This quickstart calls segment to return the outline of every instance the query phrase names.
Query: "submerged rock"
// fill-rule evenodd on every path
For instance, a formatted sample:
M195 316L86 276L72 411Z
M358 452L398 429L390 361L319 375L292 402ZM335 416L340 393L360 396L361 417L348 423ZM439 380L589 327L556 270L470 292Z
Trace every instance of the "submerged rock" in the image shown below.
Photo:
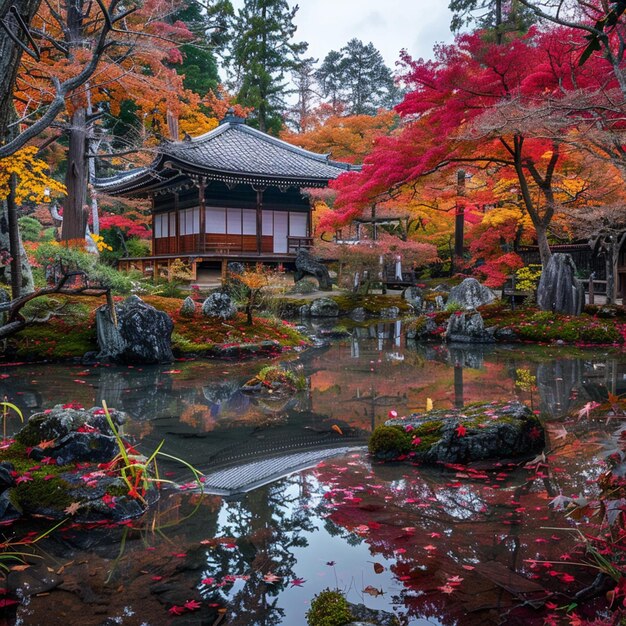
M374 430L369 443L370 454L381 460L404 459L432 464L439 463L468 463L476 461L495 461L533 456L545 446L545 435L543 427L538 419L528 407L515 401L507 403L484 403L471 405L461 409L437 410L426 413L417 413L401 418L389 420Z

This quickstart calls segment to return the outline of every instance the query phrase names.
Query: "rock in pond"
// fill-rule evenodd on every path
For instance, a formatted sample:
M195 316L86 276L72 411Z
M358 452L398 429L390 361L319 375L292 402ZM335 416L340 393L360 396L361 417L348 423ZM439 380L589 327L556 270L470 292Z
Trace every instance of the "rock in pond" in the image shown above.
M96 407L86 410L73 405L57 405L52 409L33 415L22 429L16 434L14 442L0 450L1 468L15 467L14 484L6 483L6 490L0 497L2 508L0 519L5 522L15 517L15 512L54 519L63 519L69 516L79 523L108 521L119 522L142 515L152 503L158 499L158 493L139 455L128 443L124 442L127 454L132 456L138 464L125 471L130 484L125 481L122 474L123 459L120 454L121 435L115 432L125 419L125 414L112 409L108 411L116 429L111 428L103 409ZM14 510L3 504L7 497Z
M336 301L330 298L318 298L311 304L309 313L311 317L337 317L339 314L339 306Z
M171 335L173 328L173 322L167 313L160 311L133 295L120 304L115 305L117 323L112 319L109 307L105 305L97 309L96 314L97 337L100 348L98 359L123 364L154 364L174 361L171 345Z
M463 282L451 289L448 299L447 305L456 304L467 310L475 309L482 305L492 303L496 298L496 294L490 289L481 284L479 281L473 278L466 278Z
M491 343L495 341L494 334L494 329L485 328L482 316L478 311L473 314L465 313L455 313L451 315L448 321L445 336L446 340L450 342L475 343Z
M545 446L545 433L540 421L528 407L516 401L506 403L482 403L470 405L461 409L437 410L389 420L375 429L370 438L369 445L370 453L379 460L404 460L429 464L468 463L479 461L494 461L532 457Z

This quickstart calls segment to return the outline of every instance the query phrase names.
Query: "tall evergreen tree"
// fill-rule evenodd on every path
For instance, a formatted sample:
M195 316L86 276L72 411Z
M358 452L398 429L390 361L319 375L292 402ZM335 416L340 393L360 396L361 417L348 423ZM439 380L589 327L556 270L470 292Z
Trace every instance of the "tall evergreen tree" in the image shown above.
M313 112L316 105L319 101L319 95L316 90L317 82L315 78L315 66L317 59L310 57L302 60L292 72L292 79L295 87L294 91L298 98L296 104L291 107L288 111L288 122L299 133L305 133L313 126Z
M220 50L226 43L228 34L228 21L233 15L232 3L228 0L218 0L209 4L195 0L187 0L187 6L173 15L173 20L181 20L195 36L195 41L178 46L182 56L182 62L175 66L178 73L184 76L183 86L203 97L210 91L215 91L219 82L218 68L215 56L215 52Z
M379 108L390 108L401 100L399 91L394 82L391 70L387 67L380 52L371 43L365 44L354 37L339 51L330 51L324 59L316 74L323 95L329 99L335 113L344 112L350 115L374 115Z
M519 31L524 32L537 20L532 11L517 0L450 0L449 8L453 15L450 29L455 33L467 26L475 25L482 28L491 30L495 32L497 43L502 43L503 33Z
M343 109L343 104L344 99L343 90L343 86L344 80L342 66L342 52L331 50L324 59L321 65L315 72L315 76L320 86L323 96L329 100L334 114L339 114Z
M341 63L341 67L344 84L348 95L349 113L355 115L367 114L372 115L376 113L379 108L392 106L396 93L396 89L391 71L386 65L381 54L372 43L365 44L360 40L353 38L341 50L343 57Z
M250 117L251 124L257 127L261 130L277 134L283 125L282 115L286 108L285 97L288 93L288 86L284 75L296 67L302 54L306 51L308 44L303 42L294 42L293 38L297 27L292 23L299 6L290 8L286 0L245 0L243 8L239 10L234 20L234 34L227 60L235 77L238 102L244 106L253 107L254 111Z

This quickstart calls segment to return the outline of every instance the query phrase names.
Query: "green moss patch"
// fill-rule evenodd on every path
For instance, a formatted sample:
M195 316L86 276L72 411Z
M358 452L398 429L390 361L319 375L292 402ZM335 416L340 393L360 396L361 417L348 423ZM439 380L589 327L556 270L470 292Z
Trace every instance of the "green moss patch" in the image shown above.
M338 590L325 589L315 596L311 603L310 607L306 614L306 618L308 626L342 626L352 621L352 616L349 604L343 594Z
M495 326L500 329L507 329L513 332L521 341L544 342L548 343L558 341L575 344L622 344L624 339L620 330L620 323L616 320L585 313L578 316L571 316L532 309L520 309L515 312L503 309L500 305L489 305L480 309L486 326Z
M257 316L252 325L247 325L245 314L237 314L235 318L226 321L216 318L206 318L198 312L193 318L186 318L180 315L181 299L158 296L142 296L145 302L168 314L174 322L174 331L172 337L172 348L178 355L195 354L214 357L221 356L221 349L237 345L259 344L269 341L277 342L283 347L293 347L306 343L306 339L289 324L278 319ZM13 358L40 360L64 360L81 357L88 352L98 351L95 318L95 310L104 304L104 298L73 298L66 296L54 297L54 303L44 302L47 311L53 306L62 312L63 317L51 317L47 322L35 322L9 339L6 352ZM115 301L123 299L116 296Z

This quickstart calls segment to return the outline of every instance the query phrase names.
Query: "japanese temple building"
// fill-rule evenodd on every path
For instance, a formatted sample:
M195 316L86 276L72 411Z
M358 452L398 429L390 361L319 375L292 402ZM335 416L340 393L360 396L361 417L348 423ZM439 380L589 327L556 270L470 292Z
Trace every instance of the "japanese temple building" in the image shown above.
M312 245L311 220L311 205L305 189L326 187L330 181L355 166L330 160L328 155L317 154L297 147L245 125L244 120L229 113L217 128L201 136L162 144L158 155L151 165L96 181L96 188L107 195L150 198L152 205L152 256L140 258L125 258L120 261L120 269L136 268L156 275L176 258L188 261L194 276L200 267L224 267L227 261L278 263L294 262L297 249Z

